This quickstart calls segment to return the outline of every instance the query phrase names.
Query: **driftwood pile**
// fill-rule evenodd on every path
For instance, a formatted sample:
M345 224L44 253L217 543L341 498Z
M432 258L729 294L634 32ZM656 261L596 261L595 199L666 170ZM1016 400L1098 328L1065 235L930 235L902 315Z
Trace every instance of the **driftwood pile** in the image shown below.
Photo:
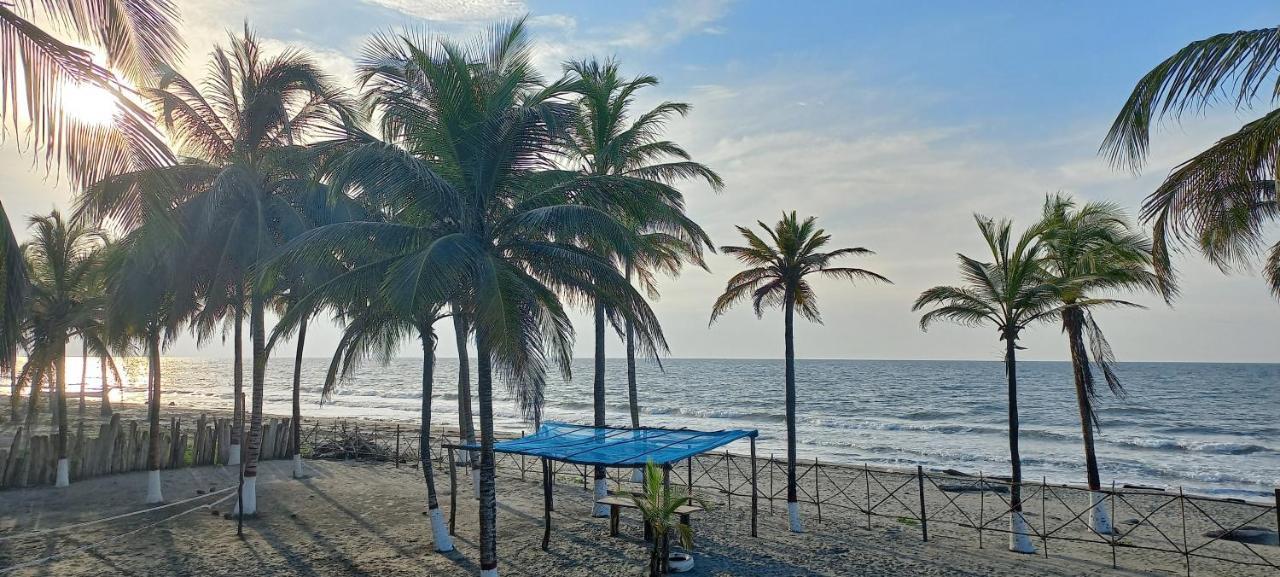
M358 427L348 429L345 425L328 432L328 438L323 440L317 439L310 456L315 459L352 459L382 461L391 461L394 457L394 451L389 447L379 442L379 438L375 432L366 431L362 433Z

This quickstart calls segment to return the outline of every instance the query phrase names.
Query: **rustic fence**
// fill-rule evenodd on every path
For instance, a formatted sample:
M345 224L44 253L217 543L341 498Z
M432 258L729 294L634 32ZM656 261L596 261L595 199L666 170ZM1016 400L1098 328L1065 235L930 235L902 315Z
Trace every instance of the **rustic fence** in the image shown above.
M119 473L148 470L149 423L131 420L125 423L116 414L109 422L100 424L96 436L91 436L82 424L68 435L69 476L72 481ZM230 445L231 419L201 417L190 424L175 418L162 427L160 441L161 468L166 469L227 463ZM55 479L58 456L56 435L25 436L23 428L19 427L9 447L0 449L0 488L23 487L52 484ZM262 460L285 458L292 454L289 419L273 419L263 424Z
M1092 492L1080 486L1048 483L1043 479L1021 485L1022 508L1040 555L1050 556L1085 549L1108 551L1114 568L1124 566L1126 551L1146 551L1141 569L1150 569L1153 561L1163 569L1191 575L1196 567L1223 564L1280 575L1280 549L1273 541L1280 532L1280 488L1269 503L1199 496L1153 488L1126 486L1105 487L1096 503ZM922 540L943 536L973 540L978 547L1003 547L1009 534L1010 480L1002 477L913 469L901 469L813 461L798 462L797 493L810 521L841 528L881 528L898 532L917 531ZM304 435L303 451L322 446L316 457L392 461L397 466L420 461L418 430L414 427L334 424L311 426ZM725 452L703 454L671 469L671 484L728 508L749 506L753 489L750 457ZM786 500L786 462L770 456L757 458L755 493L767 513ZM496 458L500 476L541 481L541 464L538 458L499 453ZM594 468L555 461L551 466L553 483L589 488ZM1115 528L1112 534L1097 533L1088 523L1095 507L1104 507ZM630 470L609 470L610 482L619 490L633 489ZM459 443L453 434L431 438L433 447ZM447 465L447 452L435 448L431 459L440 466Z

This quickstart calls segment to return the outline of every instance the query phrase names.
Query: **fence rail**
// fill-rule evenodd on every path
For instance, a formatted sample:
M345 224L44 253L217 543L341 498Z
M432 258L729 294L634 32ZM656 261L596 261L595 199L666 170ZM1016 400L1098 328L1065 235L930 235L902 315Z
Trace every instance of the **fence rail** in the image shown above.
M1099 499L1085 487L1041 481L1021 484L1022 508L1032 537L1045 557L1079 548L1109 550L1113 566L1121 567L1126 549L1166 554L1166 565L1190 576L1198 563L1251 567L1280 574L1280 546L1239 541L1247 533L1280 534L1280 488L1270 504L1137 487L1105 487ZM797 463L797 495L818 522L872 528L878 524L919 532L922 540L941 535L974 539L980 548L991 546L991 537L1008 537L1012 482L1002 477L959 473L812 461ZM728 508L749 503L753 493L767 512L786 499L786 462L771 455L758 457L755 471L758 481L753 491L750 456L722 452L701 455L671 469L671 485L720 502ZM418 429L394 426L363 426L335 423L325 426L314 424L304 430L303 453L323 458L368 459L415 465L420 459ZM500 476L541 481L541 464L538 458L499 453L495 459ZM550 466L553 484L590 487L594 467L553 461ZM1089 524L1095 508L1104 508L1115 529L1110 535L1097 532ZM609 469L609 479L617 490L632 490L630 469ZM460 443L455 435L432 436L433 447ZM434 449L430 459L439 466L447 465L447 452Z

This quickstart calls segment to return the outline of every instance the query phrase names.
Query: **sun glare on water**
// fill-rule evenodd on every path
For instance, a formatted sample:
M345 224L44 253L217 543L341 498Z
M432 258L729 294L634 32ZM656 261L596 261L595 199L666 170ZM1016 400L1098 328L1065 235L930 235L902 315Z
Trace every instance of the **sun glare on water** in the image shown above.
M63 86L62 101L66 113L78 120L86 123L103 125L111 123L118 108L115 97L108 91L88 83L70 83Z

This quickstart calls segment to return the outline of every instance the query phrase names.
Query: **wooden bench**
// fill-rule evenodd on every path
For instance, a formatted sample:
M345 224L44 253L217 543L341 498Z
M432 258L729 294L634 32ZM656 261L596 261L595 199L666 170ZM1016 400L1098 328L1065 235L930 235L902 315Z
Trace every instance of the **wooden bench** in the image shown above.
M610 506L610 536L618 536L619 532L620 512L622 508L638 508L630 495L608 495L596 501L597 504ZM679 516L680 522L686 525L690 525L690 517L692 513L703 511L702 507L690 504L686 504L677 508L675 512ZM651 532L648 523L645 523L645 539L651 539Z

